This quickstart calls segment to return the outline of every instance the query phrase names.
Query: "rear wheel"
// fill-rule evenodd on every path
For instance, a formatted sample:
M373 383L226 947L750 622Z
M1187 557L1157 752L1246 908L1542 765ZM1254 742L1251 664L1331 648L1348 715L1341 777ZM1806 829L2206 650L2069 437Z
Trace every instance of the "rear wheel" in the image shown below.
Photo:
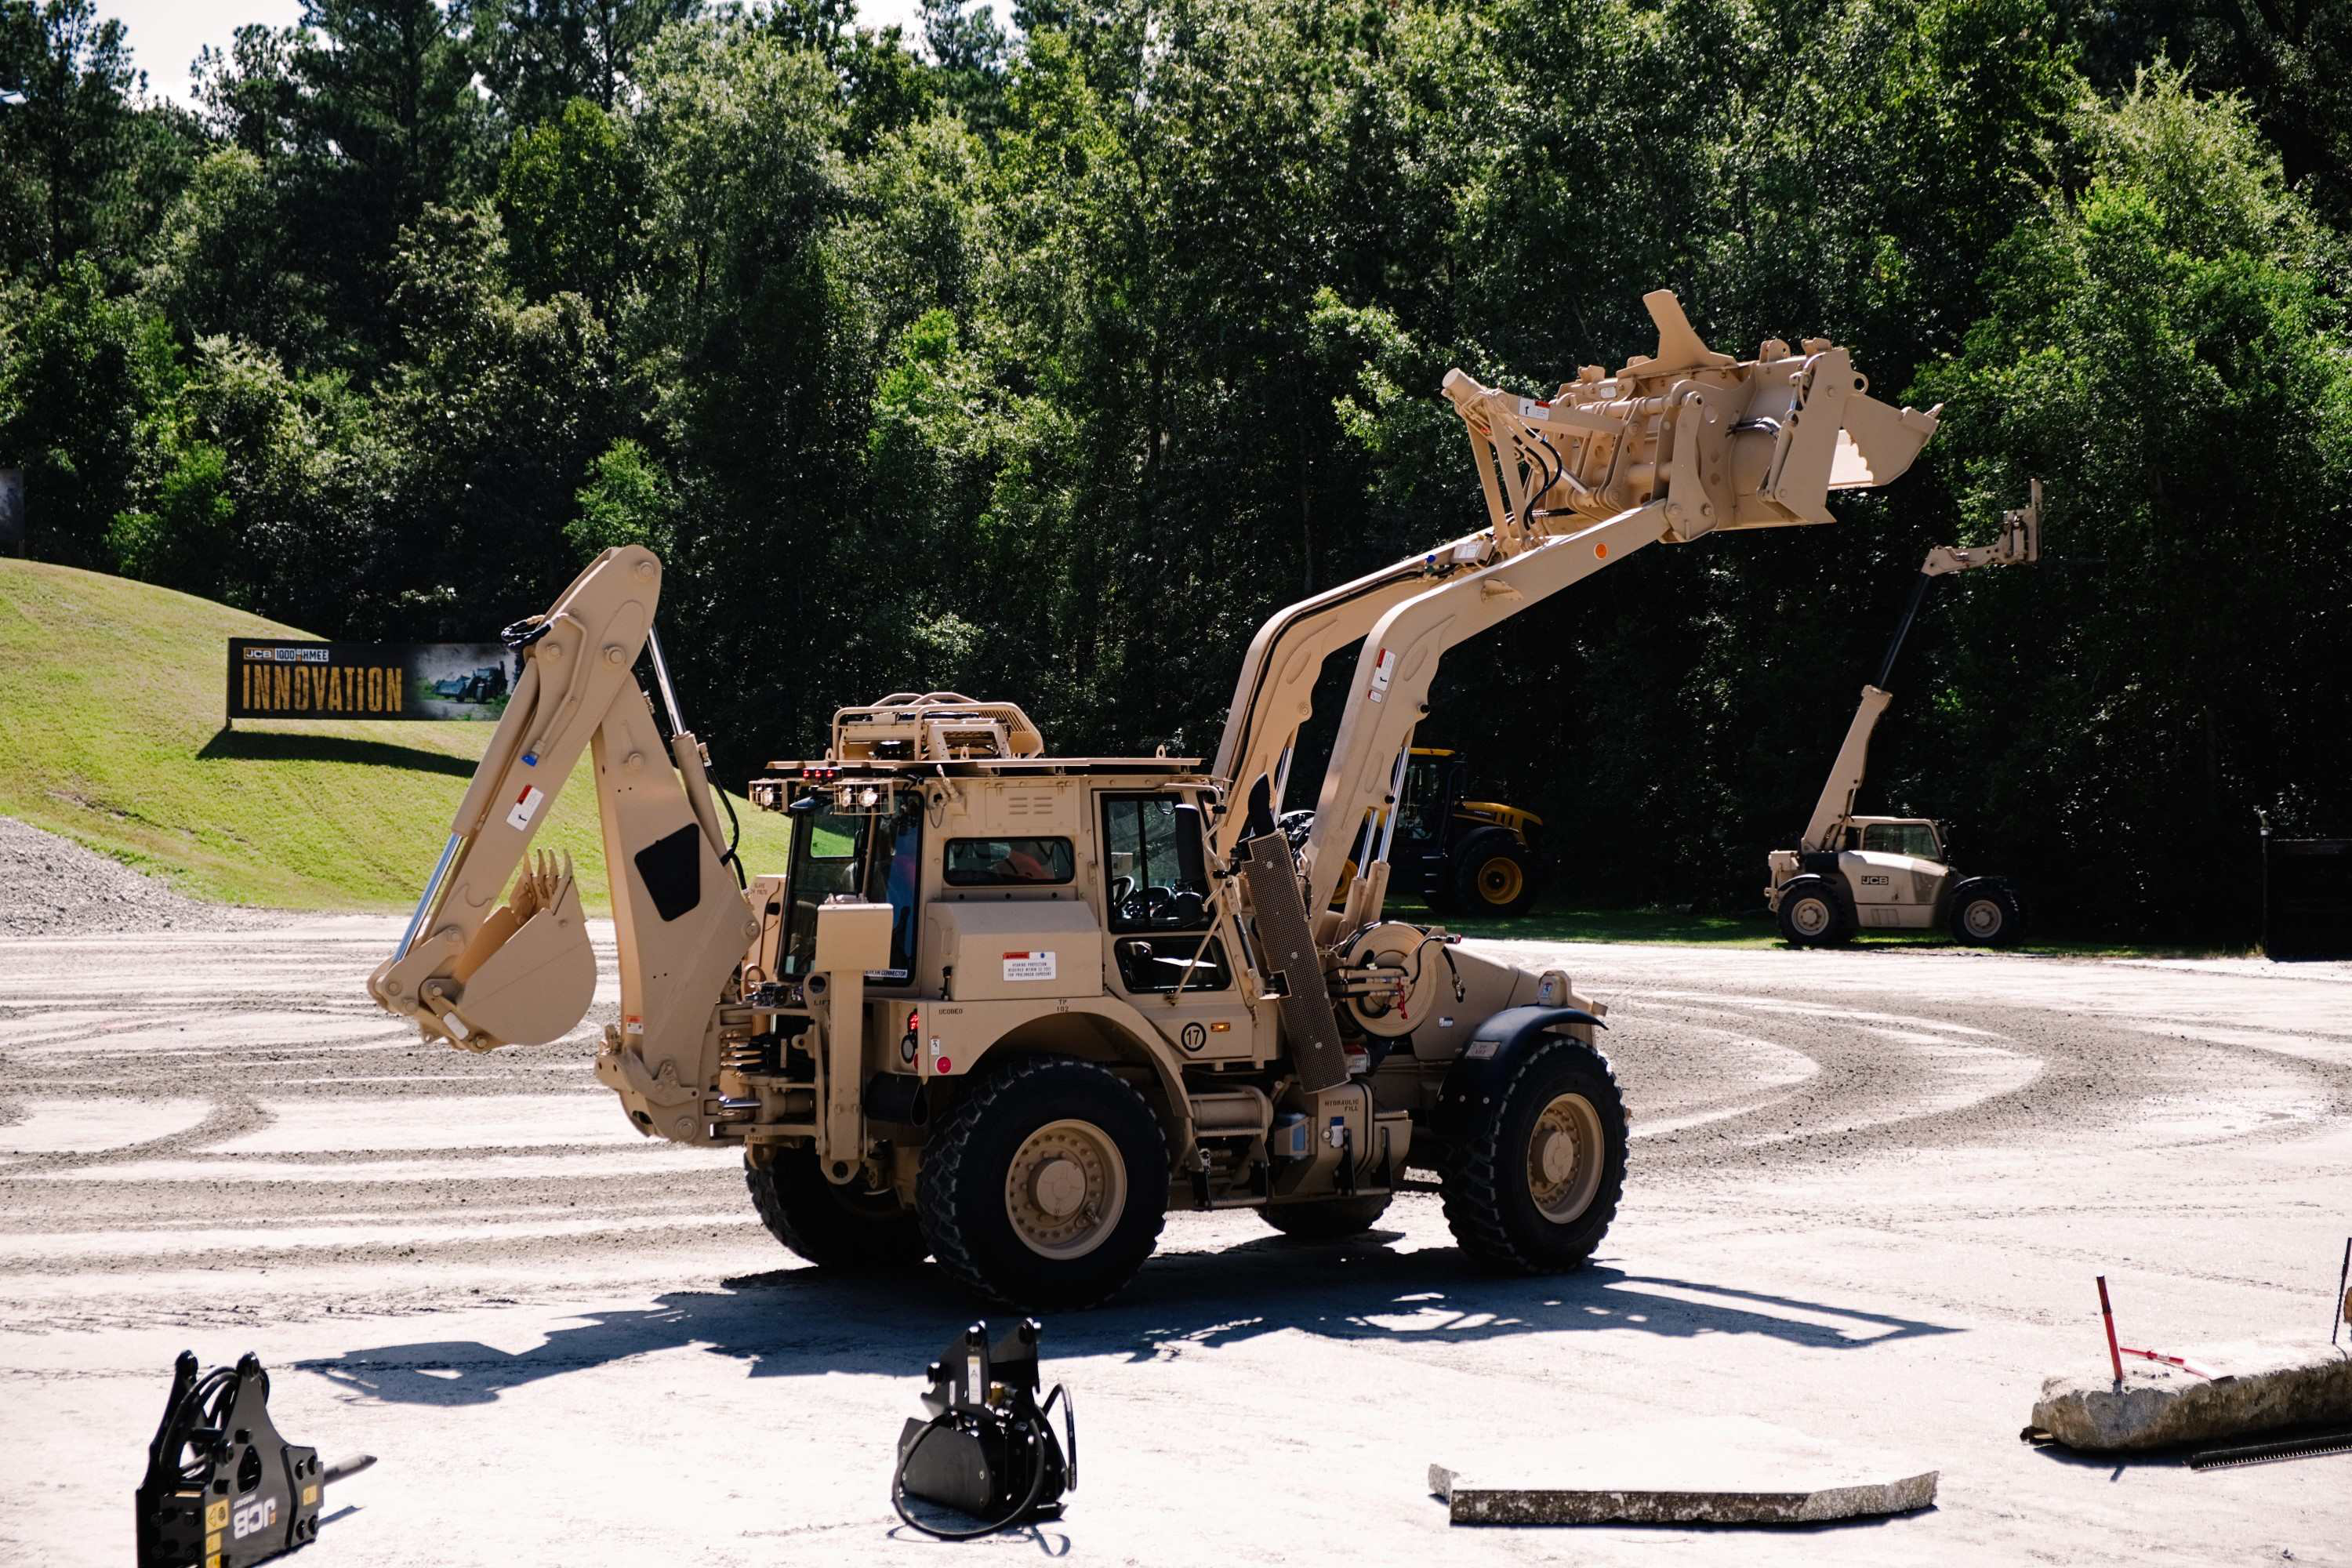
M1805 877L1791 880L1780 893L1778 913L1779 927L1785 940L1797 946L1827 946L1843 943L1851 939L1853 932L1842 905L1825 878Z
M839 1186L825 1179L811 1148L784 1148L760 1154L746 1150L745 1178L757 1212L772 1235L789 1249L814 1265L841 1268L884 1268L907 1267L919 1262L929 1251L914 1214L902 1206L894 1192L876 1192L861 1183Z
M1999 883L1981 879L1962 884L1955 892L1950 919L1951 930L1956 942L1996 948L2012 946L2021 938L2023 921L2021 902L2012 889Z
M1096 1306L1125 1285L1152 1252L1165 1215L1169 1156L1156 1117L1136 1089L1097 1063L1060 1058L1018 1058L982 1075L927 1145L918 1185L918 1210L923 1233L941 1268L983 1296L1017 1308L1041 1310Z
M1444 1206L1450 1227L1465 1251L1490 1266L1529 1274L1581 1268L1606 1234L1622 1190L1627 1161L1627 1130L1622 1100L1606 1058L1578 1039L1545 1036L1520 1058L1499 1093L1479 1109L1486 1119L1461 1142L1443 1179Z
M1454 875L1454 902L1465 911L1487 916L1512 916L1525 912L1535 898L1535 863L1523 843L1507 832L1482 833L1465 843L1456 855Z
M1337 1239L1367 1231L1381 1218L1391 1201L1390 1194L1383 1194L1267 1206L1259 1210L1260 1216L1275 1230L1297 1239L1312 1242Z

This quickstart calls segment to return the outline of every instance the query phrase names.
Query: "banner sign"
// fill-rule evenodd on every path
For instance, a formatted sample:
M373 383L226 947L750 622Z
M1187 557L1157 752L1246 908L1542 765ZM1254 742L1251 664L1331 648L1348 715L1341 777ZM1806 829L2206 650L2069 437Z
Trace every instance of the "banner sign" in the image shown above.
M520 655L500 644L395 644L297 642L235 637L228 640L226 718L496 721L502 716L519 672Z

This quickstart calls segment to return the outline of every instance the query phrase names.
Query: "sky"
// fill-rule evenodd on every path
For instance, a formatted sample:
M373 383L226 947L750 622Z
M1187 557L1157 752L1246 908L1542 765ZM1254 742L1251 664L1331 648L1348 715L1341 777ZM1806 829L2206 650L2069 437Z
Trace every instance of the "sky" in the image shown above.
M205 45L225 50L237 27L252 22L277 26L289 26L300 16L300 0L98 0L99 15L117 17L124 23L135 66L148 74L150 90L184 104L192 102L190 66ZM858 0L859 22L878 26L897 23L913 31L918 0Z

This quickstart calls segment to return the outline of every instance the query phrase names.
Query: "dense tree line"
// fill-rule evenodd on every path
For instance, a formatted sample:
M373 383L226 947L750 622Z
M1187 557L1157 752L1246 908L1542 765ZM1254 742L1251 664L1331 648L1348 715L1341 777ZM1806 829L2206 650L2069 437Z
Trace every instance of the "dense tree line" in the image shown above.
M1944 584L1897 673L1867 801L1955 820L1963 865L2020 871L2063 926L2150 936L2247 932L2258 808L2283 831L2351 831L2352 363L2346 313L2352 174L2352 4L2339 0L1039 0L1008 16L928 0L919 38L859 26L848 0L307 0L301 26L246 29L194 63L194 110L152 95L89 0L0 0L0 461L25 468L37 555L164 583L339 637L473 637L542 605L588 552L641 540L672 563L664 612L694 714L733 774L818 743L835 705L926 686L1013 696L1068 751L1213 748L1241 648L1272 607L1476 523L1470 449L1434 391L1448 365L1530 390L1652 346L1638 296L1668 285L1717 347L1832 335L1888 395L1946 405L1944 431L1900 486L1839 503L1843 525L1656 550L1451 659L1426 738L1474 751L1485 792L1543 811L1570 897L1754 907L1766 850L1799 826L1927 545L1983 536L2034 475L2049 488L2046 564Z

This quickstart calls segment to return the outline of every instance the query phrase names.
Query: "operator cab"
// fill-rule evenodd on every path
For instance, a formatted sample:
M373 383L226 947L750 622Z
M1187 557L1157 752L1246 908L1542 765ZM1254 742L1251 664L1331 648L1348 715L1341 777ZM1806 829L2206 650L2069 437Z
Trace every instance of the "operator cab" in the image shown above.
M1939 864L1944 860L1944 848L1937 825L1930 820L1855 816L1849 821L1843 848L1901 857Z

